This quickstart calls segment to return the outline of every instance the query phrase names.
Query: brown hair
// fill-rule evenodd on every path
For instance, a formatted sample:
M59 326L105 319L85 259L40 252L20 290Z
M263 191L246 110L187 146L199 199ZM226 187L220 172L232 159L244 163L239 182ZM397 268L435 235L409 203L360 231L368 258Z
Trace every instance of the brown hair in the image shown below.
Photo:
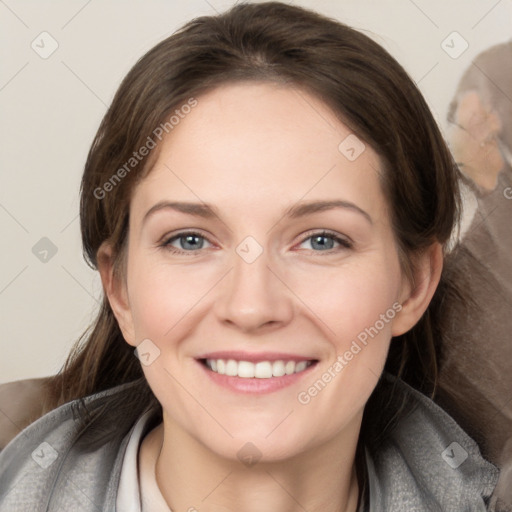
M382 185L390 207L397 245L405 272L410 275L415 255L437 241L447 243L458 214L459 200L456 168L438 128L421 94L401 66L381 47L366 36L343 24L302 8L275 2L237 5L223 14L195 19L153 48L136 63L121 84L92 144L82 178L80 215L84 254L90 265L96 268L98 247L107 240L112 243L120 270L127 235L130 196L135 186L148 171L157 149L123 175L123 179L104 194L99 192L109 180L148 140L176 109L205 92L226 83L241 80L261 80L290 84L308 91L324 101L355 134L379 153L383 166ZM62 371L52 379L53 406L127 382L138 380L140 392L150 400L154 400L132 348L125 342L107 299L103 303L95 322L77 343ZM436 383L439 352L439 310L446 288L441 284L427 312L413 329L393 341L385 369L420 389L431 392ZM133 406L141 409L147 405L137 399Z

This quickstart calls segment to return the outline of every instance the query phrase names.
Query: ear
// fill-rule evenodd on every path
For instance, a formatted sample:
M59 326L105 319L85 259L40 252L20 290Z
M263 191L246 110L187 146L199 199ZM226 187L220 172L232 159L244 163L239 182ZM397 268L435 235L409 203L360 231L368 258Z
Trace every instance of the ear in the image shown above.
M437 242L433 244L415 259L415 266L413 279L413 283L408 282L404 284L400 299L401 309L393 321L392 336L398 336L410 330L419 320L427 308L434 294L440 279L443 266L443 252L442 245Z
M108 242L104 242L97 251L97 261L104 291L106 295L124 338L128 344L135 346L135 337L133 319L129 302L126 281L114 271L114 260L112 248Z

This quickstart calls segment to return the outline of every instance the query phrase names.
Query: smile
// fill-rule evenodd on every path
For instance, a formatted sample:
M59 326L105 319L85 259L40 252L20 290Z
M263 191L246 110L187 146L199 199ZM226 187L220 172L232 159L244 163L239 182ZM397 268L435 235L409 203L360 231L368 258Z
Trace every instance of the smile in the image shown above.
M223 375L248 379L252 378L261 379L268 379L274 377L281 377L303 372L315 362L311 360L295 361L292 360L288 361L283 360L252 362L243 360L237 361L233 359L205 359L204 364L213 372Z

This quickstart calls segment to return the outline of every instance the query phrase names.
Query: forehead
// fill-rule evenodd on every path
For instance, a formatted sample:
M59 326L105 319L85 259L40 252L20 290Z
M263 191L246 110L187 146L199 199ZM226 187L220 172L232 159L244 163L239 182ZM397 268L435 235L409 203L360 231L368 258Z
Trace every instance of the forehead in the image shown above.
M183 116L164 139L157 159L147 177L138 185L133 198L133 208L139 210L163 199L201 201L238 209L244 208L267 209L295 203L302 199L345 199L361 203L376 214L386 206L379 183L380 161L373 149L359 139L322 101L301 89L270 83L238 83L222 86L197 98L197 105Z

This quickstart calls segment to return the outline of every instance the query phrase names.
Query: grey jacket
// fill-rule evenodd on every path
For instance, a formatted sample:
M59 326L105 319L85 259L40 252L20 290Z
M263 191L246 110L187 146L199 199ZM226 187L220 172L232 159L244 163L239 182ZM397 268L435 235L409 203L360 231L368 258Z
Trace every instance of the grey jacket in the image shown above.
M0 512L114 511L123 457L131 431L140 414L120 423L119 411L108 405L130 394L133 384L125 384L78 401L70 402L47 414L18 434L0 454ZM489 503L498 478L498 469L483 459L475 442L442 410L430 400L401 381L385 376L378 387L371 406L389 409L391 403L382 398L393 386L393 397L404 398L407 412L384 438L366 445L366 461L369 480L369 503L363 509L370 512L481 512L494 509ZM79 410L85 404L89 414L102 408L103 412L91 425L84 427ZM374 425L377 432L381 425Z

